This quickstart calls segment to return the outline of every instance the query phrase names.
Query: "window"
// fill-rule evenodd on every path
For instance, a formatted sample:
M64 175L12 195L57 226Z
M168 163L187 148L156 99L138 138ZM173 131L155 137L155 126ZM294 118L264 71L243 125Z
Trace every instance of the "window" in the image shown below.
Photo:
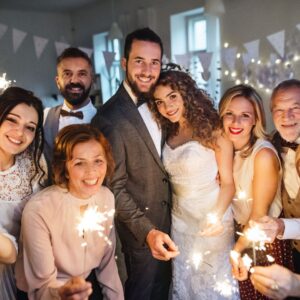
M112 40L108 40L108 32L103 32L93 36L94 52L95 68L95 72L100 75L100 81L103 103L105 102L115 93L119 86L122 79L121 64L120 66L121 53L120 49L121 49L120 41L116 39ZM107 68L103 54L103 51L114 52L115 54L110 70L107 70Z
M189 71L199 87L204 89L217 101L219 101L220 93L220 80L218 79L220 76L220 44L219 21L216 16L206 15L203 8L199 8L193 10L187 11L171 16L170 20L171 34L171 61L178 63L189 69ZM203 75L203 68L199 58L202 52L213 52L211 63L209 69L209 80L207 73Z

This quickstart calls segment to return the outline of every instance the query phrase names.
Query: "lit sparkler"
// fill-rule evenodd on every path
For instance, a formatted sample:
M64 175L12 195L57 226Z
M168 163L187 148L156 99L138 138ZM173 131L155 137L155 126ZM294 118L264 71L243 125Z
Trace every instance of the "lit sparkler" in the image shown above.
M237 293L238 292L238 288L237 287L235 282L235 284L231 282L228 278L227 278L222 281L217 281L214 287L214 290L220 294L222 296L227 298L231 298L233 294Z
M86 237L86 233L95 231L98 232L99 237L103 238L106 243L111 246L112 244L108 237L104 234L105 228L104 224L108 219L113 217L115 212L115 210L113 209L103 212L98 211L98 207L97 206L93 206L86 209L83 214L80 218L80 220L76 228L79 234L83 239L81 246L84 247L84 263L83 270L85 270L85 266L86 254L87 243L85 239Z
M7 88L11 85L11 81L10 80L6 80L6 73L3 73L1 77L0 78L0 90L3 90Z
M188 264L187 268L189 268L189 265L192 265L195 269L196 270L200 269L199 268L203 263L211 267L212 267L212 265L203 260L203 257L211 253L209 252L211 251L206 251L205 253L197 252L193 252L191 256L191 259L186 261L187 265Z

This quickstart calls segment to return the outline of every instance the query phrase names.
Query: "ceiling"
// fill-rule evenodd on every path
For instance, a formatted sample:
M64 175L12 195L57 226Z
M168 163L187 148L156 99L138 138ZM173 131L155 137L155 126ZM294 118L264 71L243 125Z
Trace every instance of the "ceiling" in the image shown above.
M85 6L97 2L104 0L0 0L0 9L4 9L25 10L29 10L47 12L66 12L76 10L81 8Z

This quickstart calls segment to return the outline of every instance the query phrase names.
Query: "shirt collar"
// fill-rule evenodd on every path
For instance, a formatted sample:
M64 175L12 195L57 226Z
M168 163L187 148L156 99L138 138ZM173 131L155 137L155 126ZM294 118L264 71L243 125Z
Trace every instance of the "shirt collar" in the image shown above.
M65 99L63 103L62 109L68 111L68 112L73 111L73 112L80 111L84 112L88 111L92 109L94 109L94 107L90 99L89 100L89 101L86 105L75 110L71 109L67 106Z
M125 89L134 103L137 104L138 99L137 98L133 92L131 88L128 83L124 80L123 83L123 85Z

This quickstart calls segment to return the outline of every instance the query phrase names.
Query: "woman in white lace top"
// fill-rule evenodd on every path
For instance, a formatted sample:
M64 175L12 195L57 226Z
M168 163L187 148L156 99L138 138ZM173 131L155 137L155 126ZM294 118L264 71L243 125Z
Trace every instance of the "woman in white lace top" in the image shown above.
M32 92L16 87L9 87L0 96L0 201L0 300L14 300L16 296L16 291L13 267L16 260L18 249L17 245L19 233L21 216L23 208L30 195L41 187L40 183L41 179L45 172L41 166L40 161L42 152L43 136L43 109L41 101L34 96Z

